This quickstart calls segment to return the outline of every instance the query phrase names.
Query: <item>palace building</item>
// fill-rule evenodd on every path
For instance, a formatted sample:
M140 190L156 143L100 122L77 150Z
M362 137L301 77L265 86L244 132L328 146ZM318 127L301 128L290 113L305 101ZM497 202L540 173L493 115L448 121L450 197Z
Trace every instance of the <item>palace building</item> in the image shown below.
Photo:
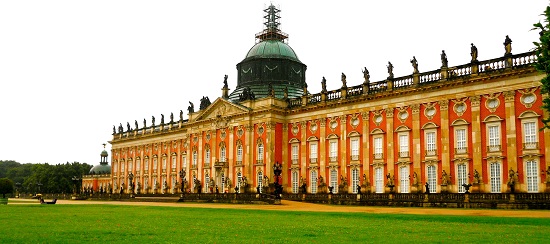
M304 190L308 193L354 193L358 191L376 193L396 193L441 192L461 193L469 190L485 193L500 193L513 192L538 193L546 191L550 166L550 145L550 130L543 128L541 117L548 117L548 112L542 110L541 81L542 76L531 64L537 61L534 52L511 54L511 39L505 38L504 56L482 61L477 60L477 48L472 44L471 63L448 68L445 52L441 54L441 69L420 73L413 58L413 73L403 77L394 77L392 64L388 62L388 78L374 83L365 68L362 84L348 84L343 73L341 89L327 91L324 80L321 91L308 91L305 76L307 68L286 41L288 36L279 29L280 11L272 5L265 10L265 29L256 35L256 43L237 66L238 72L237 85L230 94L226 76L220 96L212 101L207 97L202 98L198 109L190 102L186 119L181 111L178 119L171 115L167 120L162 114L159 124L154 119L148 124L114 128L111 155L111 166L108 187L119 191L146 194L179 194L182 181L186 192L244 192L267 191L275 181L273 165L282 164L281 184L285 193L290 194ZM94 190L101 186L94 184Z

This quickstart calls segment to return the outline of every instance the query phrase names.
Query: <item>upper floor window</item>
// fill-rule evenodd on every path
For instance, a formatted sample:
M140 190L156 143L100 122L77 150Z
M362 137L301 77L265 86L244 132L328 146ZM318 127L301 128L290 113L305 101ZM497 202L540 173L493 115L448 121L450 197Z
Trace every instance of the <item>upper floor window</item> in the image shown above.
M136 171L140 171L141 167L141 159L137 159L136 162Z
M198 158L198 154L197 151L193 151L192 160L192 167L195 168L197 167Z
M459 120L456 120L450 125L454 127L454 146L455 154L467 154L468 137L467 133L468 129L468 122L462 119L457 119Z
M210 149L208 148L206 149L205 150L205 157L204 161L205 165L209 165L210 163Z
M297 164L298 163L299 155L299 144L295 143L293 145L292 143L291 149L292 157L291 155L292 162L293 164Z
M435 131L429 131L425 133L426 151L426 156L435 156L436 154L436 135Z
M355 137L350 139L351 153L351 159L354 160L359 160L359 137Z
M310 145L310 159L311 163L317 163L317 159L318 157L317 152L318 146L317 142L311 142Z
M221 162L225 162L227 161L226 158L226 150L225 146L222 146L220 149L220 160Z
M162 160L162 168L165 169L167 168L167 161L166 157L163 157Z
M263 143L259 143L257 146L257 159L258 163L263 163L264 155L264 148Z
M338 151L338 144L337 140L331 140L329 143L330 150L329 152L330 162L335 162L337 161Z
M383 157L383 140L382 136L378 136L373 139L374 149L374 159L382 159Z
M399 134L399 156L402 157L409 157L409 137L408 133L406 134L402 133L404 134Z
M501 123L502 119L495 115L490 115L483 121L486 123L487 137L487 151L490 152L500 152L501 150Z

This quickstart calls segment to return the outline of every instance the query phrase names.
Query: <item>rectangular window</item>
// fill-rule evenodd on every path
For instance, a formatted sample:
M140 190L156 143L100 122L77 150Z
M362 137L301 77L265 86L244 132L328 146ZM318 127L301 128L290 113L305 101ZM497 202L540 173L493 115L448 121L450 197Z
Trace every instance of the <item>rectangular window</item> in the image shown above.
M467 172L466 165L464 164L461 164L457 165L457 176L458 192L460 193L464 193L465 191L463 184L467 184Z
M317 143L310 143L310 159L311 163L316 163L317 161Z
M436 133L434 132L428 132L425 134L426 138L426 156L435 156L436 154L436 141L435 137Z
M466 139L466 129L456 129L455 131L456 149L456 153L459 154L466 153L467 144Z
M263 188L262 190L263 186L263 174L262 172L258 172L257 175L257 185L259 188L261 194L263 190Z
M291 174L292 180L291 178L292 182L292 193L297 194L298 192L298 172L296 171L292 171L292 176Z
M359 184L359 171L358 169L354 169L351 171L352 185L352 193L357 194L358 192L357 187Z
M226 158L226 149L225 147L221 147L220 152L220 160L221 162L225 162L227 161Z
M243 149L242 145L238 145L237 150L237 160L238 162L242 162L243 156Z
M205 151L205 159L204 161L205 165L209 165L210 163L210 150L208 149L206 150Z
M409 155L409 145L408 134L403 134L399 135L399 151L400 157L408 157Z
M384 185L383 181L384 173L382 168L376 168L375 171L375 189L376 193L383 193L384 191Z
M242 192L240 191L242 179L242 175L241 172L238 172L237 175L237 193L238 193Z
M133 171L133 164L130 160L130 162L128 162L128 171L131 172Z
M162 168L165 169L167 168L167 161L166 157L163 157L162 162Z
M139 159L137 160L136 161L136 170L139 171L140 171L141 167L141 160Z
M299 147L298 144L294 144L296 145L292 145L292 162L293 164L297 164L298 162L298 158L299 156L298 151Z
M117 170L117 166L119 166L115 163L117 162L113 163L113 172L115 172L116 174Z
M525 122L527 123L523 123L524 143L524 149L536 149L538 148L537 137L536 123L534 122Z
M427 167L427 172L428 180L427 178L429 191L431 193L436 193L437 189L437 178L436 167L432 165L431 165Z
M498 126L490 126L488 127L489 133L489 151L491 152L500 151L500 127Z
M490 166L490 179L491 189L491 193L501 193L501 164L499 163L491 163Z
M332 141L331 140L329 144L330 148L330 162L335 162L337 161L338 151L338 145L336 140Z
M534 193L538 192L538 167L537 162L533 161L527 161L526 166L527 172L526 173L527 179L527 191L530 193Z
M258 162L262 163L263 161L264 148L262 144L259 144L257 150L258 148L257 153L258 153L257 158Z
M192 157L193 157L192 160L192 167L195 168L197 167L198 159L197 151L194 151Z
M382 159L383 157L382 139L382 137L378 137L374 138L374 158L377 159Z
M359 138L352 138L350 142L351 146L351 153L352 159L354 156L358 158L354 159L354 160L358 160L359 154Z
M124 173L125 171L125 162L121 162L121 172Z
M176 163L177 159L176 161L176 156L172 156L172 169L175 169L176 167Z
M311 192L312 194L316 194L317 192L317 171L311 171Z
M400 187L401 193L409 193L410 180L409 177L410 177L409 172L409 167L400 167L399 170L400 183Z
M185 168L187 167L187 164L186 155L182 155L182 162L181 160L182 166L180 167Z
M147 157L144 162L144 170L148 170L149 168L149 160Z
M333 193L337 193L338 191L338 183L337 170L333 169L330 172L330 186L333 187Z

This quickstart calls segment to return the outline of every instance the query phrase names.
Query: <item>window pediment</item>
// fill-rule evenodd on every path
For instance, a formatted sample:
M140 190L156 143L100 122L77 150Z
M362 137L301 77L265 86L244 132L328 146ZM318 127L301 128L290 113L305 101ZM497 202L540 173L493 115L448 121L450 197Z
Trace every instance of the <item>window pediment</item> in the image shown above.
M297 143L301 142L297 139L295 138L291 138L293 139L289 140L289 144Z
M330 139L328 140L333 139L338 139L339 137L335 134L331 134L329 135L328 135L326 139Z
M370 134L372 135L381 134L385 134L385 132L381 129L377 128L373 130L372 130Z
M536 118L541 116L536 113L532 111L526 111L522 113L518 116L519 119Z
M496 115L490 115L486 117L483 121L484 123L495 122L499 122L503 120L503 119Z
M360 137L361 135L359 132L353 131L349 133L348 136L349 137Z
M438 128L440 127L436 124L432 122L429 122L425 124L420 128L424 130L429 129L433 129Z
M463 119L458 119L454 121L451 124L451 126L456 126L469 125L470 123Z
M394 132L405 132L410 131L412 130L408 127L404 125L400 125L402 126L397 127Z
M317 141L320 139L316 138L318 137L312 136L308 138L307 141Z

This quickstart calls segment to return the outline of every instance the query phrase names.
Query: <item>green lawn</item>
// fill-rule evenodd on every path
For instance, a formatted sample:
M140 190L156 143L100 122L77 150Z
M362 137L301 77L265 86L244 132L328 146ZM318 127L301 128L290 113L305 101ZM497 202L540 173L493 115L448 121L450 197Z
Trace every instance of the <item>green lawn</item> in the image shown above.
M163 243L331 243L381 243L434 243L546 243L550 238L550 220L538 218L521 218L457 216L409 215L387 214L266 211L256 210L219 209L103 205L37 205L0 205L0 243L72 243L89 242L100 243L104 242Z

